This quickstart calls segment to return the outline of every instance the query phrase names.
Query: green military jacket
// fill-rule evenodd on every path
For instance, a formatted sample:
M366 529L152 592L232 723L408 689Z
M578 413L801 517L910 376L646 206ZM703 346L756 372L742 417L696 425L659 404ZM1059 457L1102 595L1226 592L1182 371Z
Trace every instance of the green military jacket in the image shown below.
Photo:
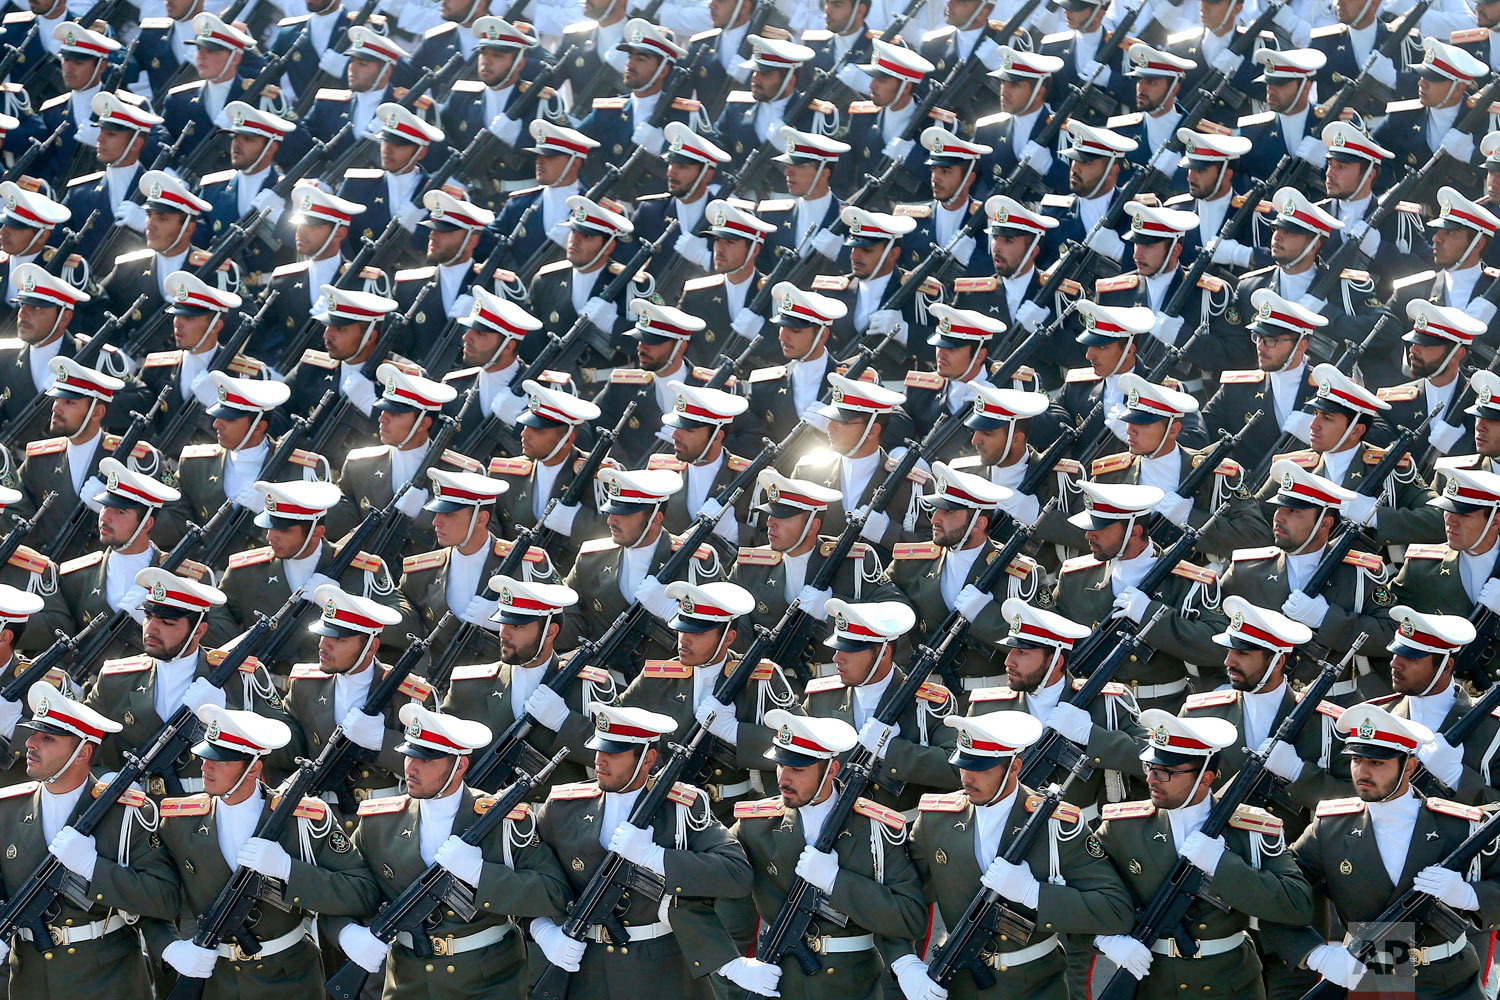
M885 499L883 511L889 516L889 524L876 544L883 558L901 541L916 541L930 536L926 513L912 495L925 481L926 473L915 470ZM824 448L799 457L790 478L808 481L835 489L840 489L843 458L832 450ZM880 459L859 498L846 497L829 505L823 516L824 525L839 525L845 523L845 515L868 503L896 464L882 447L877 453Z
M1415 464L1404 458L1386 484L1386 503L1378 508L1373 521L1373 535L1376 545L1440 542L1444 536L1440 510L1425 505L1434 495L1418 477ZM1361 441L1356 445L1357 453L1350 461L1338 486L1357 491L1363 485L1366 472L1373 472L1386 450ZM1275 456L1292 460L1316 475L1331 478L1323 455L1310 449ZM1256 497L1263 503L1278 491L1279 483L1269 481L1260 487ZM1271 511L1267 507L1266 518L1270 521Z
M1500 800L1500 788L1496 788L1493 775L1500 778L1500 767L1496 766L1495 755L1500 746L1500 718L1492 711L1462 743L1463 759L1463 772L1457 788L1446 790L1441 797L1468 804L1480 806ZM1452 684L1453 700L1439 725L1432 727L1438 735L1468 713L1475 701L1461 685ZM1394 694L1374 702L1400 718L1411 719L1412 697Z
M446 547L404 557L399 590L421 623L424 634L428 636L450 609L454 615L439 631L429 650L429 657L437 655L449 645L464 624L457 616L464 611L464 607L450 608L446 588L452 549ZM494 631L482 628L473 631L463 658L463 662L484 662L500 656L498 633L499 623L494 623ZM484 596L490 579L495 573L512 545L501 540L489 538L475 596ZM528 578L534 563L523 562L523 578ZM554 582L551 573L538 582Z
M788 562L796 558L765 545L740 547L728 580L742 587L756 599L756 608L742 619L735 645L739 649L747 648L753 638L755 625L774 627L784 615L790 601L797 598L799 591L790 590L788 584ZM856 541L836 573L831 588L831 596L854 602L869 599L883 572L880 559L873 546ZM823 568L837 541L836 535L820 535L815 546L805 554L804 585L810 585ZM806 643L806 656L815 660L823 655L821 646L816 643ZM827 630L828 626L819 626L813 630L813 635L820 638ZM818 607L814 616L823 614L823 608Z
M205 525L226 500L225 485L226 450L217 444L195 444L185 446L179 455L177 467L177 485L183 497L174 507L179 508L184 516L201 526ZM313 452L297 449L275 481L282 482L295 479L331 481L333 474L326 458ZM246 515L237 534L222 551L231 552L251 547L261 540L262 530L254 526L252 517ZM277 443L267 438L266 462L277 449Z
M337 480L344 496L328 516L329 536L341 538L354 529L370 510L386 507L405 480L395 481L392 465L392 446L383 444L351 450L345 457ZM422 510L415 519L407 519L402 554L413 554L431 549L435 544L431 512ZM434 465L447 471L462 471L482 474L484 470L478 461L448 449ZM414 482L411 489L431 491L431 481Z
M1391 585L1392 604L1404 604L1432 612L1468 617L1476 607L1463 582L1460 553L1441 544L1414 544L1406 547L1405 560Z
M496 457L489 461L488 475L503 481L509 486L495 501L500 530L512 537L537 522L535 499L538 489L537 462L524 457ZM578 511L572 522L569 535L556 537L548 547L548 554L561 570L572 566L581 541L607 534L606 518L596 511L596 488L590 487L582 491ZM547 498L561 498L573 482L588 454L575 446L569 453L570 457L558 472ZM605 465L617 464L606 458Z
M0 566L0 583L40 596L44 602L43 608L28 618L16 648L29 653L39 653L52 645L57 640L56 631L74 634L79 628L59 588L57 566L41 553L25 545L20 545L5 565Z
M107 580L109 561L106 550L98 549L61 564L59 568L59 591L79 629L95 615L104 614L107 620L118 610L108 602ZM222 606L211 609L206 619L208 628L203 640L210 646L222 644L235 634L231 617ZM106 656L121 657L143 650L140 627L131 625L119 632L119 637L106 648ZM174 571L177 575L208 584L213 580L209 567L187 560ZM165 553L162 549L152 546L150 566L159 566ZM133 580L127 583L127 589L134 586Z

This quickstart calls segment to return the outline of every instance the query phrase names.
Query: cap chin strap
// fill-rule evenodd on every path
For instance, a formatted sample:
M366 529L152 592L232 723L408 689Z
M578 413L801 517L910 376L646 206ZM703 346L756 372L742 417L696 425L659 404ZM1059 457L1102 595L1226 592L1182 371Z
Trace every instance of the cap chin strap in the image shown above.
M687 193L691 197L678 199L681 203L691 203L696 201L706 190L710 175L710 165L702 162L697 176Z
M1108 179L1112 168L1121 157L1120 154L1111 153L1108 157L1109 163L1101 174L1099 179L1091 190L1087 194L1083 196L1085 200L1092 200L1097 197Z
M194 636L197 629L206 620L207 610L196 615L196 620L190 627L176 650L166 659L173 660L181 658L189 652L188 647L189 643L194 642Z
M1314 234L1308 234L1314 236L1314 239L1309 240L1303 251L1287 264L1281 266L1281 270L1285 272L1291 268L1300 266L1309 256L1313 254L1316 247L1321 243L1323 238Z
M1008 774L1006 779L1002 780L997 789L995 794L983 805L986 807L991 806L1003 799L1006 786L1009 783ZM1008 754L999 758L996 767L1003 767L1008 771L1014 759L1014 754Z
M562 435L559 440L547 454L540 460L540 464L545 465L549 464L554 457L566 446L570 444L574 435L574 431L572 425L563 425L569 428L568 432Z
M691 466L697 466L705 460L705 457L714 444L714 440L723 425L715 423L710 423L707 426L713 429L703 447L693 459L687 463Z
M410 429L400 442L395 447L395 451L403 450L417 432L423 418L428 416L428 411L424 408L418 410L415 418Z
M1221 37L1232 32L1235 19L1237 15L1236 8L1241 8L1241 4L1232 3L1227 5L1225 15L1218 20L1213 26L1205 25L1208 31L1217 36ZM1368 3L1375 0L1367 0Z
M1436 662L1434 672L1432 679L1417 697L1425 697L1431 694L1441 678L1451 657L1451 653L1443 653L1441 659Z
M145 523L147 519L154 516L157 508L148 505L142 515L136 529L121 547L123 549L132 546L145 528Z
M1393 801L1404 788L1409 787L1408 783L1404 776L1405 763L1410 757L1410 753L1403 753L1400 757L1401 763L1398 773L1399 777L1392 791L1382 798L1376 801L1383 802Z
M1123 338L1116 338L1123 341L1125 345L1118 360L1112 369L1104 375L1105 378L1120 375L1124 369L1126 358L1131 356L1131 351L1134 341L1133 335L1128 335Z
M1301 361L1297 360L1297 351L1299 346L1306 340L1307 333L1299 333L1296 338L1288 355L1286 360L1271 374L1284 373L1291 370L1294 366L1294 361L1300 365Z
M632 96L640 94L656 85L661 79L670 66L675 66L676 60L662 56L657 69L643 86L632 91Z
M1017 420L1009 419L1004 421L1006 428L1006 435L1003 447L1001 453L1001 458L1008 458L1010 454L1015 435Z
M786 551L792 552L799 548L805 540L812 526L815 511L805 511L806 515L804 525L796 540Z
M586 158L581 154L573 152L568 152L568 161L558 176L558 180L548 187L561 187L570 186L578 182L576 177L571 181L563 181L569 174L575 160L580 162Z
M446 793L448 788L452 783L456 773L456 767L462 755L453 754L449 756L451 761L450 767L439 794L440 796Z
M256 410L249 426L238 444L229 450L232 452L238 452L246 448L254 433L257 428L265 419L265 415L264 411Z
M1284 662L1288 653L1284 651L1274 651L1261 679L1249 693L1254 694L1259 694L1265 691L1278 666Z
M328 235L315 251L307 258L310 260L316 260L323 259L323 254L333 242L334 237L341 225L334 223L330 223L330 231Z
M650 512L646 518L645 523L641 531L633 541L624 548L633 549L641 547L645 535L650 531L652 519L660 508L660 504L652 504L650 507Z
M851 448L840 453L846 457L850 457L861 448L866 441L875 423L876 414L871 412L868 417L864 430L858 439Z
M943 202L943 207L952 212L956 205L967 200L969 193L965 186L966 182L973 178L978 158L971 158L966 161L967 165L963 176L958 183L956 192L953 198Z
M1340 435L1333 448L1327 450L1323 454L1336 453L1341 450L1345 442L1347 441L1358 421L1358 416L1351 411L1346 410L1349 416L1345 431Z
M958 27L958 31L965 31L972 30L975 20L980 18L981 13L985 10L987 6L992 6L992 4L985 3L981 3L967 21L963 25Z
M1159 458L1168 453L1176 448L1176 443L1170 439L1170 429L1173 421L1181 421L1182 417L1173 417L1168 419L1167 426L1163 434L1162 440L1158 446L1149 457L1153 459Z
M223 314L215 312L211 320L207 325L203 333L191 346L186 349L186 353L191 354L197 354L199 349L208 338L210 334L216 332L215 325L217 323L222 326L222 322Z
M768 103L773 103L787 98L790 93L793 82L795 78L796 69L787 69L782 84L777 93Z
M59 329L62 325L63 314L65 310L61 307L58 307L56 316L47 334L39 344L44 345L50 343L59 333Z
M92 416L96 408L101 406L101 401L94 397L90 396L90 405L80 423L79 430L68 436L69 440L78 443L82 443L80 437L89 427Z
M459 262L466 254L468 247L468 236L472 234L466 230L464 239L458 244L458 248L444 261L437 266L444 267L451 266Z
M814 356L814 352L822 349L826 342L828 333L831 333L831 326L824 325L819 328L819 333L814 338L808 350L801 356L792 360L800 362L805 362Z
M1330 509L1330 505L1324 505L1317 508L1318 512L1315 522L1306 539L1288 555L1293 556L1305 554L1316 538L1318 534L1317 524Z
M853 687L864 687L871 683L886 650L890 646L891 640L887 639L880 642L879 646L873 659L871 667L865 678Z
M810 800L809 804L815 804L823 799L819 798L830 781L832 758L823 759L822 768L822 774ZM833 789L829 787L829 795L832 794Z
M710 664L718 664L722 663L725 657L725 651L728 640L728 635L732 618L729 622L725 622L722 628L721 634L721 638L715 648Z
M593 270L609 249L615 238L609 235L594 256L590 258L585 266L574 269L582 273L587 273Z
M1139 515L1138 513L1133 513L1124 520L1124 531L1122 534L1122 540L1118 549L1109 559L1120 559L1124 558L1124 553L1127 548L1132 529Z
M513 338L504 333L500 333L500 340L496 349L486 363L482 366L483 370L488 370L497 364L500 356Z
M1474 546L1464 550L1465 554L1476 555L1480 554L1477 550L1479 544L1484 540L1495 521L1497 512L1500 512L1500 507L1491 506L1483 528L1481 530Z
M470 523L462 542L457 546L460 550L472 540L477 524L477 515L479 511L479 507L475 504L471 509Z
M223 800L232 797L249 776L251 769L256 761L259 760L261 755L256 754L248 761L241 775L229 789L217 797Z
M112 161L106 164L106 168L113 168L121 166L124 160L131 154L131 150L137 138L145 134L142 131L133 131L132 138L127 142L123 151L120 155Z
M979 508L969 508L970 512L966 518L962 534L957 545L951 547L957 550L961 550L965 548L965 544L972 530L975 521L979 512Z
M639 744L640 748L637 763L631 773L630 777L622 788L620 794L631 787L639 776L645 760L645 753L648 748L648 744Z
M358 357L370 343L375 329L376 321L372 320L365 324L365 331L358 346L351 357Z
M56 782L77 760L83 748L89 741L80 737L78 744L65 763L51 776L42 780L43 785L50 785Z

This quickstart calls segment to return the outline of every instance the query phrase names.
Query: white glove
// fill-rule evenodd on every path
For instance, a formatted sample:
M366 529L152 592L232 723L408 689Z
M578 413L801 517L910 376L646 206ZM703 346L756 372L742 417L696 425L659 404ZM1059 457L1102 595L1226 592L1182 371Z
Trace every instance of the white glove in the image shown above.
M255 871L265 876L286 882L290 878L292 859L286 850L279 844L273 841L258 837L250 837L242 846L236 858L236 865Z
M1327 307L1327 300L1309 295L1305 295L1302 299L1301 304L1310 310L1317 313L1322 314Z
M1378 52L1369 69L1370 77L1388 88L1394 89L1397 84L1397 72L1390 58Z
M207 678L199 677L192 681L184 693L183 700L183 705L195 713L205 704L211 704L223 709L226 704L225 692L211 683Z
M1428 438L1434 449L1441 454L1448 454L1465 433L1465 429L1460 425L1454 425L1435 418L1429 425Z
M369 416L377 399L377 394L372 382L357 372L349 372L344 375L340 382L340 393L365 416Z
M1211 258L1212 263L1241 269L1248 268L1253 262L1253 248L1234 240L1221 240L1215 245Z
M1289 782L1297 781L1305 769L1305 764L1291 745L1278 739L1271 748L1266 759L1266 768L1279 777Z
M1301 19L1293 8L1291 4L1286 4L1277 11L1273 18L1273 23L1288 35L1294 35L1301 25Z
M365 714L359 707L354 707L347 712L341 724L347 737L361 747L372 752L379 752L382 748L385 736L385 719L381 716Z
M1500 614L1500 579L1490 579L1483 584L1478 596L1477 602L1496 614Z
M1382 239L1380 232L1369 227L1367 222L1362 222L1357 225L1363 226L1358 236L1347 234L1346 238L1357 239L1359 246L1359 251L1368 258L1372 258L1378 253Z
M569 713L565 700L548 686L542 684L532 691L525 702L524 709L538 724L554 732L558 732L565 723Z
M502 423L508 426L513 426L517 418L528 410L529 398L526 394L517 395L505 388L496 394L491 403L491 410Z
M954 243L952 250L954 260L965 267L973 254L977 245L973 236L965 235L958 238Z
M180 975L188 978L205 979L210 977L218 957L218 950L199 947L190 940L177 940L170 943L163 949L162 959Z
M442 867L462 881L477 888L482 874L483 860L481 847L465 843L459 836L451 835L440 845L434 856L434 863Z
M886 309L880 309L870 314L866 334L871 337L880 338L889 334L898 343L903 345L907 344L907 325L898 310Z
M826 603L833 596L831 590L818 590L809 585L804 585L799 591L796 596L803 611L815 620L822 622L827 620Z
M1030 527L1035 525L1039 516L1041 506L1038 499L1034 495L1017 492L1013 492L1010 496L1001 501L997 506L1020 524Z
M1015 321L1029 330L1036 330L1046 323L1049 313L1048 309L1030 300L1022 303L1015 313Z
M611 836L609 850L619 855L626 860L645 868L660 876L664 876L664 847L653 842L651 832L627 822L619 825Z
M659 154L663 140L663 133L660 128L652 127L646 122L642 122L633 128L632 137L632 142L653 154Z
M1038 902L1040 884L1027 865L1010 863L997 855L982 875L981 882L986 888L1009 900L1035 910Z
M530 928L533 939L540 949L548 963L569 972L578 972L585 949L585 943L574 939L565 934L549 917L536 917L531 921Z
M1361 494L1356 494L1341 504L1340 509L1343 516L1355 523L1363 525L1371 522L1372 516L1378 506L1378 497L1372 497Z
M745 338L752 338L761 331L765 323L764 318L748 310L738 311L731 322L731 328L734 333Z
M677 612L678 602L667 597L664 592L665 588L654 575L649 575L638 585L633 595L634 599L640 601L654 616L663 620L670 620Z
M872 718L867 720L861 728L858 735L859 743L878 759L883 757L889 752L891 741L900 735L898 727L883 723L876 719Z
M330 49L323 50L319 57L319 69L331 76L343 79L346 75L348 56L342 53Z
M105 491L104 483L96 476L90 476L81 487L78 497L89 509L97 514L102 508L102 503L94 498L99 494Z
M404 204L396 212L396 219L399 225L409 233L415 233L418 223L422 220L425 210L422 206L411 204Z
M1092 719L1087 711L1069 703L1061 701L1053 708L1046 725L1074 744L1086 745L1090 739L1093 727Z
M202 407L207 408L217 404L217 397L216 390L209 377L210 371L206 369L194 376L189 385L189 393Z
M1303 959L1307 968L1318 973L1326 979L1339 985L1348 990L1355 989L1368 971L1366 966L1357 959L1341 944L1329 944L1318 945Z
M1302 138L1297 145L1294 156L1304 161L1318 169L1322 169L1326 165L1327 148L1319 136L1309 135Z
M964 586L956 597L954 603L954 609L966 619L971 622L975 621L984 608L993 602L992 595L971 584Z
M741 989L763 996L780 997L777 987L782 970L777 966L750 957L738 957L718 968L717 973Z
M7 739L12 737L16 725L19 721L23 713L23 705L17 701L0 698L0 735Z
M1287 616L1316 630L1320 628L1329 611L1328 601L1321 596L1311 597L1299 590L1292 592L1283 604L1281 610Z
M811 246L813 250L830 261L836 261L843 246L842 238L836 234L825 228L817 231L810 237Z
M338 944L348 958L371 974L379 971L389 951L390 946L373 935L366 926L352 922L340 930L338 937Z
M397 502L396 509L414 521L421 513L423 507L429 499L428 491L421 489L413 488L407 490Z
M1127 587L1114 598L1111 618L1125 617L1138 624L1142 622L1151 599L1142 591L1135 587Z
M1127 971L1138 980L1143 980L1149 971L1153 956L1152 952L1141 942L1126 935L1102 935L1094 937L1094 944L1099 951L1121 968Z
M144 233L146 221L146 212L142 205L127 200L113 206L113 215L116 222L138 233Z
M1169 347L1176 344L1177 337L1183 325L1182 317L1159 314L1156 318L1150 331L1150 335Z
M1029 140L1023 148L1019 159L1021 163L1031 169L1039 175L1045 176L1052 167L1054 162L1053 154L1045 147L1033 140Z
M1079 68L1080 80L1089 81L1100 87L1107 86L1112 76L1112 70L1109 66L1100 63L1095 59L1090 59L1087 63Z
M871 512L864 522L860 533L863 538L877 545L883 537L890 523L889 515L884 512Z
M707 724L711 735L732 746L737 745L737 720L734 707L723 703L710 694L695 706L694 715L696 722ZM713 716L712 723L706 723L711 712Z
M567 536L571 535L574 520L581 509L581 505L567 505L559 503L543 520L543 526L556 532L560 535Z
M497 623L490 619L498 609L499 604L498 600L487 600L482 596L476 594L465 607L462 613L458 616L461 621L492 631L497 630Z
M1225 76L1233 76L1238 70L1243 61L1243 56L1235 53L1227 47L1210 61L1210 67Z
M870 75L853 65L846 65L836 75L835 79L856 93L862 95L868 95L871 79Z
M986 69L991 71L1001 68L1002 58L999 45L990 38L982 38L973 51L972 55L985 65Z
M1494 319L1498 308L1495 303L1482 299L1475 299L1470 302L1466 308L1469 315L1488 326Z
M717 500L712 498L706 498L699 508L699 513L706 515L710 518L718 517L720 513L723 509L723 505Z
M1431 895L1454 909L1472 911L1479 910L1479 901L1473 886L1464 879L1459 872L1436 865L1430 865L1419 872L1414 878L1413 887L1416 891Z
M139 623L144 623L144 612L140 606L148 599L148 595L144 588L137 586L132 586L122 596L120 603L116 606L116 610L125 611Z
M1450 789L1456 790L1462 778L1463 772L1463 748L1451 745L1441 734L1434 734L1433 742L1419 747L1417 753L1419 759L1429 772Z
M1124 257L1125 249L1123 242L1117 233L1107 228L1101 227L1086 238L1085 245L1095 252L1111 260L1118 261Z
M48 850L63 866L87 880L92 880L98 857L94 836L84 836L72 826L67 826L59 830L49 845Z
M928 966L914 955L906 955L894 961L891 967L902 993L907 1000L947 1000L948 991L936 983L928 974Z
M811 845L806 845L803 850L795 866L795 875L826 893L832 893L838 872L838 859L834 853L820 851Z
M674 250L682 258L702 270L709 270L712 266L712 252L706 239L687 233L682 233L677 238L674 244Z
M277 224L285 207L285 200L269 187L257 193L252 200L252 208L266 213L268 222L273 226Z
M1186 525L1192 509L1192 499L1170 491L1156 508L1168 521L1180 527Z
M914 140L908 139L894 138L887 142L883 149L883 155L896 162L903 162L914 146Z
M1195 830L1184 839L1180 852L1184 859L1210 876L1214 874L1226 847L1223 837L1210 838Z
M1312 415L1302 410L1295 410L1288 415L1282 427L1283 431L1291 434L1304 443L1308 443L1310 435L1310 429L1312 421Z
M304 595L307 600L314 600L313 595L321 586L340 586L338 583L326 575L321 573L314 573L308 579L305 584Z
M490 122L487 127L491 134L507 146L514 147L521 133L522 122L503 113L495 116Z
M547 230L545 236L551 241L559 247L565 249L568 239L568 235L571 231L566 223L560 222Z
M1440 148L1458 160L1466 162L1470 159L1474 149L1474 141L1472 136L1455 128L1449 128L1440 143Z
M593 296L586 301L582 310L582 315L593 325L603 332L611 333L618 317L618 312L614 304L597 296Z

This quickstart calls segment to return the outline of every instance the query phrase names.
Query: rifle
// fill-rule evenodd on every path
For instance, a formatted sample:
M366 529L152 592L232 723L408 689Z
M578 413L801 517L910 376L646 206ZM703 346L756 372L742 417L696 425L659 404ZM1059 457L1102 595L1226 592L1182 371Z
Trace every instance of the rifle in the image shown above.
M29 520L13 513L9 516L15 521L15 525L0 542L0 566L6 565L40 521L47 510L54 502L58 495L56 491L48 491L32 516Z
M317 92L321 89L325 77L332 80L333 76L318 68L308 82L305 93L301 94L290 118L299 122L304 120L316 99ZM374 13L379 0L366 0L356 15L345 29L337 43L330 38L331 49L341 54L347 52L349 44L348 29L366 24ZM302 37L299 32L299 37L286 50L289 54L300 42Z
M762 143L752 152L740 170L725 178L721 190L726 192L725 198L746 188L753 189L767 163L782 152L772 139ZM819 95L829 84L833 78L827 70L817 69L805 89L792 100L788 102L783 120L788 123L801 121Z
M75 252L84 234L88 232L96 222L100 214L99 209L93 209L81 225L74 229L68 229L47 263L46 270L55 276L60 276L67 266L70 259Z
M544 683L555 693L563 696L584 666L608 662L618 652L631 650L654 618L639 600L632 602L597 640L585 640L569 659ZM530 714L523 711L495 743L469 769L469 783L476 788L494 787L490 780L503 768L505 773L503 780L513 779L517 771L536 773L546 759L525 741L536 724ZM719 520L738 498L737 490L714 517L699 511L693 528L684 537L681 545L667 557L657 574L658 580L664 584L679 579L685 572L698 547L709 538Z
M61 665L69 653L88 642L94 630L108 617L101 612L90 619L83 629L71 637L60 631L56 632L57 638L52 645L27 664L24 670L0 689L0 697L13 703L22 701L33 684L45 678L52 669Z
M1318 705L1344 669L1343 664L1322 662L1320 672L1306 687L1296 705L1261 748L1246 748L1246 762L1217 798L1201 830L1206 838L1221 836L1241 804L1263 806L1270 801L1283 782L1265 767L1271 748L1278 742L1293 743L1301 729L1316 716ZM1226 912L1230 908L1211 894L1213 878L1180 857L1147 905L1140 911L1130 936L1148 947L1163 936L1172 938L1183 957L1197 957L1198 945L1187 929L1188 912L1198 899ZM1136 995L1137 980L1125 969L1117 969L1103 990L1100 1000L1130 1000Z
M1378 57L1384 57L1393 62L1396 53L1414 28L1418 27L1420 20L1431 4L1432 0L1418 0L1391 28L1385 40L1371 51L1361 66L1358 74L1344 83L1328 102L1316 106L1312 109L1315 116L1323 121L1338 121L1342 116L1344 111L1356 98L1371 78L1371 71Z
M345 139L352 131L352 123L345 123L328 141L314 139L311 147L271 188L272 193L283 202L288 198L297 184L307 175L323 156L327 149L332 148ZM269 222L268 217L260 216L256 208L244 213L234 224L242 229L251 230L259 222Z
M1500 708L1500 685L1492 683L1482 696L1473 702L1465 713L1438 734L1452 746L1461 747L1495 709ZM1411 784L1425 796L1451 797L1457 789L1450 789L1419 761L1417 768L1411 778Z
M593 201L598 202L617 186L619 179L640 159L649 155L642 147L636 146L623 165L606 164L598 180L583 195ZM515 270L518 282L526 286L541 268L554 261L554 254L560 252L560 248L544 235L541 245ZM502 237L507 248L516 237L512 233ZM491 255L494 265L498 266L500 252L498 247ZM492 274L495 267L490 267L481 274ZM528 211L540 203L540 198L528 207Z
M371 934L389 945L403 933L409 934L419 957L425 957L423 945L430 954L431 944L424 928L429 917L440 908L453 912L461 920L472 920L478 910L475 900L475 889L435 862L392 901L384 905L369 926ZM459 837L467 845L478 846L540 785L569 751L565 748L558 751L537 775L522 774L492 801L481 815ZM357 1000L371 974L351 959L325 983L326 991L333 1000Z
M1180 496L1193 498L1222 462L1238 448L1240 442L1249 431L1264 416L1264 411L1256 410L1248 416L1242 426L1232 434L1226 431L1222 433L1219 441L1182 477L1178 488ZM1159 520L1150 533L1152 539L1160 544L1165 542L1165 536L1168 529L1164 518Z
M823 267L823 258L811 246L810 237L818 231L816 225L803 234L797 248L798 267L784 279L801 288ZM899 166L894 161L877 174L866 173L864 182L843 204L858 207L865 207L875 195L885 189L896 174ZM758 302L760 312L764 311L770 300L770 290L775 286L768 280L757 293L750 308L755 308ZM829 232L836 236L843 236L849 228L840 215L827 227Z
M1445 152L1441 150L1417 170L1409 172L1382 196L1365 220L1370 230L1376 230L1407 196L1424 188L1426 179L1443 160ZM1360 240L1343 239L1327 260L1325 269L1318 274L1309 286L1308 296L1326 298L1334 290L1344 269L1366 260Z
M456 52L442 66L435 69L429 67L397 103L408 110L412 109L420 98L433 88L437 79L459 68L466 59L462 54ZM346 150L321 173L320 178L337 186L337 181L342 179L350 168L379 141L370 135L361 135L352 142Z
M991 941L996 933L1002 933L1005 940L1025 941L1034 929L1035 921L1013 910L1004 896L982 886L956 926L950 929L946 939L935 947L929 962L927 975L944 988L963 970L969 970L979 991L989 990L997 979L985 961ZM1082 756L1060 785L1052 784L1043 791L1041 800L1000 856L1010 864L1024 864L1027 856L1040 839L1056 810L1063 802L1065 792L1089 765Z
M68 123L64 122L45 138L41 140L33 138L29 140L28 147L0 177L0 180L17 181L28 173L32 167L48 149L60 142Z
M1034 496L1041 484L1072 447L1084 425L1103 409L1102 398L1082 423L1075 426L1063 427L1057 438L1038 457L1037 461L1028 465L1027 471L1016 488L1017 493ZM997 507L988 534L991 539L998 541L1002 536L1026 526L1011 518L1001 516ZM1058 505L1055 496L1039 509L1035 524L1039 524Z
M1206 330L1207 326L1206 314L1192 335L1182 344L1167 348L1144 377L1149 382L1160 383L1170 371ZM1088 441L1077 449L1077 459L1086 470L1107 444L1118 439L1106 422L1100 425ZM1089 426L1096 414L1103 413L1102 399L1084 420L1076 424L1079 429Z
M223 345L207 371L223 373L234 360L253 334L264 324L270 309L280 295L280 289L273 289L261 302L259 310L252 315L245 315L230 340ZM158 441L157 447L165 455L177 454L186 437L190 434L204 408L200 400L190 392L189 397L179 408Z
M562 338L556 352L555 363L559 369L573 370L584 353L591 348L603 358L610 359L616 350L611 340L611 331L599 331L585 316L579 316ZM679 225L678 219L671 219L655 242L641 244L619 273L615 274L598 296L606 302L618 302L632 283L634 276L646 267L652 257L658 254L675 239Z
M609 852L584 889L573 902L560 928L573 940L582 940L590 926L599 924L606 928L612 941L618 943L629 942L628 933L619 915L628 905L631 894L660 900L665 891L665 882L661 877L613 852ZM686 763L698 744L690 740L685 744L672 744L670 756L654 777L649 787L642 791L630 813L629 823L650 830L655 816L666 804L675 782L688 776ZM568 972L549 963L530 992L531 1000L565 1000L570 981ZM696 724L693 739L700 742L707 736L707 726Z
M114 450L109 454L122 462L128 460L136 446L140 442L157 411L163 408L172 388L170 382L163 388L154 402L145 412L132 411L132 422ZM68 520L43 551L52 558L61 558L89 518L96 517L94 513L80 497Z
M17 44L5 44L6 54L0 60L0 80L6 80L26 47L37 37L42 22L42 18L34 18L31 23L26 33Z
M586 491L592 488L596 475L614 444L624 431L639 404L643 394L639 394L627 403L614 427L600 431L593 445L559 499L560 505L566 507L579 505ZM538 521L534 544L547 552L559 536L553 529L542 527Z

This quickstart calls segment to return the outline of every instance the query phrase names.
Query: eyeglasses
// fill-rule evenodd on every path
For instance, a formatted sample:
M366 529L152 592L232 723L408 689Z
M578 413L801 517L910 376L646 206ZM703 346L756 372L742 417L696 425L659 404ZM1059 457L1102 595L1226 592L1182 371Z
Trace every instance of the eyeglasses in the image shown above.
M1250 340L1255 344L1263 344L1268 346L1272 346L1286 342L1294 339L1294 335L1269 335L1257 332L1250 332Z
M1190 767L1179 770L1170 770L1160 766L1149 764L1143 764L1143 771L1147 778L1153 780L1164 783L1168 782L1178 775L1194 773L1198 768Z

